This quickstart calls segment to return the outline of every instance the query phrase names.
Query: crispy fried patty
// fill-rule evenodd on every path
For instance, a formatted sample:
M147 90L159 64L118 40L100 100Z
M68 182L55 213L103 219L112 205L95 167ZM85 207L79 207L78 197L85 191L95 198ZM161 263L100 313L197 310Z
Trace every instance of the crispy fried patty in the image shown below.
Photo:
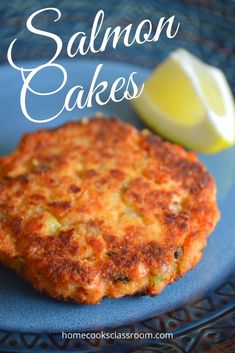
M165 286L182 276L196 265L201 258L206 240L219 218L219 213L216 202L216 188L214 180L199 161L194 153L185 151L182 147L165 141L146 130L138 131L133 127L114 118L99 118L72 122L53 130L41 130L24 136L15 152L0 159L0 261L17 272L21 276L33 284L37 290L45 292L54 297L82 303L99 303L103 297L118 297L140 293L155 295L163 290Z

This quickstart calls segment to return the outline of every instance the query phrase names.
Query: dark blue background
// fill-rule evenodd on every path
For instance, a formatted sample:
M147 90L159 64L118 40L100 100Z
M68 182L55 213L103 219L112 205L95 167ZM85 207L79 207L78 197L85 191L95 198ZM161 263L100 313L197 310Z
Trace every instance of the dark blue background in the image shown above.
M168 17L176 14L176 20L181 22L181 27L176 37L172 40L162 39L158 42L145 44L141 46L137 45L127 48L122 45L118 45L118 51L109 47L104 53L94 54L97 59L104 58L112 60L137 64L151 69L171 51L179 47L183 47L210 63L223 69L235 93L235 1L231 0L151 0L147 1L141 0L66 0L62 1L52 0L48 1L42 0L0 0L0 63L5 62L7 49L10 43L17 36L19 40L14 51L14 57L20 59L29 59L45 57L50 57L54 49L51 40L29 33L24 24L31 13L44 7L58 7L62 13L62 17L58 22L53 22L54 14L50 13L41 14L38 23L44 29L55 33L61 36L65 48L70 36L77 31L83 31L89 33L96 12L101 9L105 9L105 26L125 26L130 23L137 25L141 20L148 18L157 25L158 19L163 16ZM95 56L90 53L85 58ZM66 56L65 50L62 55Z

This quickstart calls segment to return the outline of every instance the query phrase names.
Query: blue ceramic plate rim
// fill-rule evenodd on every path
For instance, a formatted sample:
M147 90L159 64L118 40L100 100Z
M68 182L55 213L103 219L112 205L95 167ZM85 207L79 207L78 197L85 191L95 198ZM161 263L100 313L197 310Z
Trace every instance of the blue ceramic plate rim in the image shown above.
M230 163L234 160L235 151L234 148L214 156L200 156L213 175L219 163L221 172L228 167L223 176L215 175L219 186L219 203L222 210L222 219L225 223L220 222L209 242L203 261L191 272L182 279L167 288L160 296L155 298L143 297L128 297L114 300L105 299L103 303L97 306L78 306L73 304L59 302L34 292L30 285L24 283L8 270L0 269L5 283L9 275L13 278L10 284L14 283L18 291L23 285L23 296L18 292L15 298L9 288L1 287L0 292L0 313L0 328L8 330L21 331L51 332L68 331L82 331L99 329L101 327L114 327L152 317L174 309L202 296L215 289L218 285L223 283L228 275L234 271L234 261L231 256L234 244L229 247L229 235L216 249L213 244L221 233L225 233L233 229L234 220L232 219L231 210L233 205L233 198L231 198L231 189L234 193L234 164L225 164ZM18 103L20 83L17 78L18 73L5 64L0 69L2 80L5 85L5 91L0 97L0 102L2 107L1 124L4 129L4 135L10 136L9 131L10 118L17 126L17 137L20 132L20 126L24 125L28 131L32 130L32 126L25 120L20 112ZM139 82L148 77L149 71L138 66L100 60L81 60L69 61L63 60L62 63L72 70L80 66L82 72L90 72L100 63L104 63L104 77L112 78L118 75L126 75L135 70L139 73ZM105 107L96 107L92 110L81 112L75 112L71 115L66 115L64 119L54 122L58 125L64 123L66 119L73 119L77 116L90 115L96 110L109 114L117 115L121 118L123 113L127 117L127 121L136 124L138 128L144 125L137 119L132 107L125 102L118 105L113 104ZM13 80L15 85L11 90L16 92L13 100L15 104L10 107L6 104L8 91L6 83ZM3 143L0 147L4 153L9 152L17 139L8 146L6 141L8 137L2 136ZM217 262L220 251L227 250L227 264L223 263L223 258ZM211 278L214 274L208 272L212 265L215 270L214 273L220 274L220 278ZM204 279L204 283L198 288L197 281ZM42 61L27 62L28 66L33 63L37 65ZM209 252L212 247L214 255L209 259ZM29 300L23 299L26 292ZM223 201L229 197L230 203ZM98 316L102 314L102 322ZM86 76L82 77L86 83ZM80 322L85 318L87 322ZM40 323L38 320L41 316Z

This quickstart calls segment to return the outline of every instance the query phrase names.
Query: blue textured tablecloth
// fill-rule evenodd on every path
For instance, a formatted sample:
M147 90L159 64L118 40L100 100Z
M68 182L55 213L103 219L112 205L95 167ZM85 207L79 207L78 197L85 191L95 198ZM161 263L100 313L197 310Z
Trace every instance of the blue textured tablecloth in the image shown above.
M177 20L181 22L181 26L179 32L175 38L171 40L161 39L157 42L146 43L141 46L137 45L127 48L120 44L117 51L109 47L103 52L94 56L108 59L139 64L145 67L152 68L171 51L179 47L184 47L208 62L223 69L235 93L235 1L231 0L150 0L146 1L140 0L101 0L97 1L91 0L68 0L60 1L52 0L48 1L42 0L0 0L0 63L5 62L7 49L10 43L14 38L19 37L18 42L14 49L14 59L27 59L49 57L55 49L51 41L44 37L34 35L27 30L25 26L26 18L35 11L44 7L58 7L62 13L62 17L58 22L53 22L53 14L48 12L40 15L40 25L42 29L52 31L63 38L64 47L72 34L78 31L89 33L96 12L102 8L105 12L105 26L125 26L129 23L137 24L143 19L148 18L157 25L158 19L163 16L168 17L175 14ZM90 57L94 54L88 53L85 57ZM66 55L65 49L62 55Z

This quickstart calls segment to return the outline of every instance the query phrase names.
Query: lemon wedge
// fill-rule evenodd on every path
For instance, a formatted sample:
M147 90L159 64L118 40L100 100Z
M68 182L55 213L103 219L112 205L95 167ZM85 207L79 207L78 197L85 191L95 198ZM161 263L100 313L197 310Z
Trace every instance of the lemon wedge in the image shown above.
M179 49L172 53L158 66L147 80L142 95L138 98L131 101L142 119L154 130L171 140L195 150L206 153L213 153L233 145L235 141L235 109L233 96L226 79L222 71L206 64L184 49Z

